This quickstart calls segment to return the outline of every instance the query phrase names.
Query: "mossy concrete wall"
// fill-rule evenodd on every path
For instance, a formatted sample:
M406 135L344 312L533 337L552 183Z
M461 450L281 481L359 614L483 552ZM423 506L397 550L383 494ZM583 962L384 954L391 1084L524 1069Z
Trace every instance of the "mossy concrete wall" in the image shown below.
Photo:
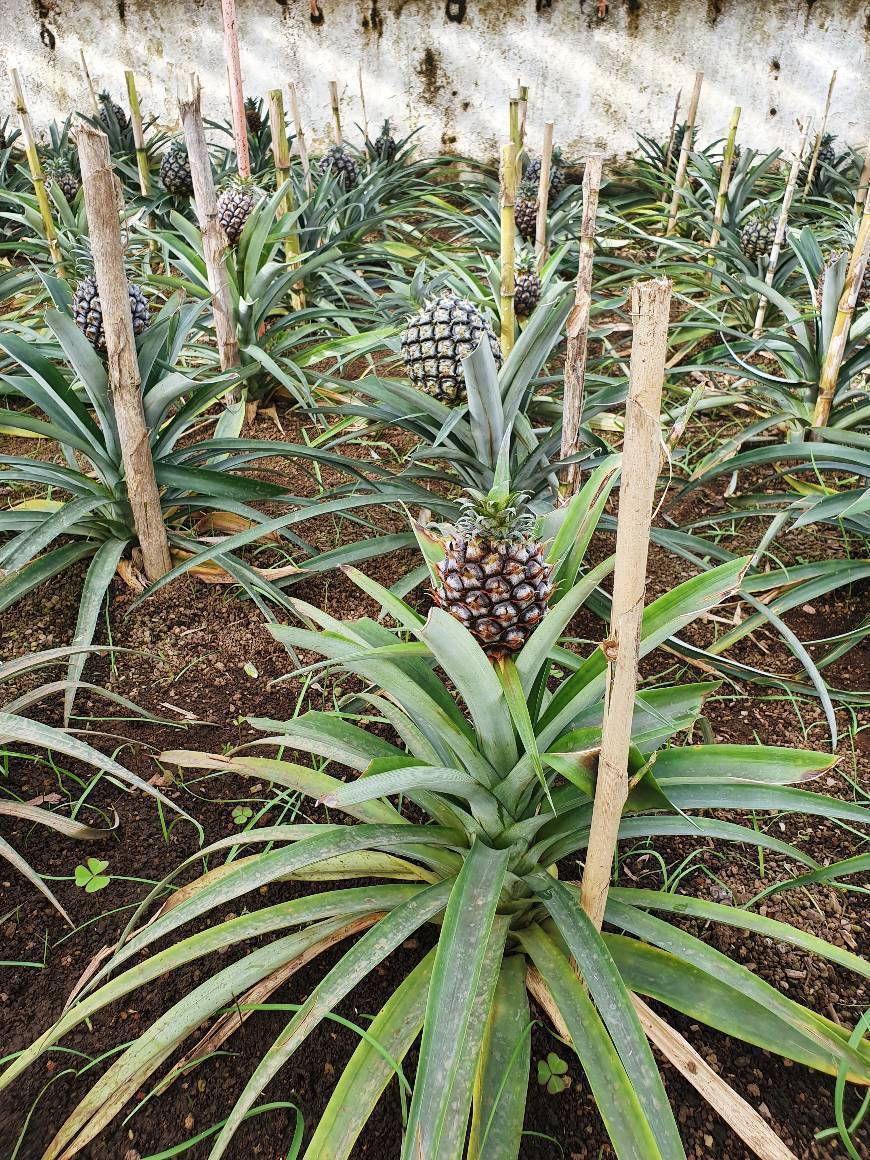
M556 121L556 140L572 152L595 147L617 155L632 148L635 132L666 135L677 90L688 96L695 68L706 72L699 114L703 140L722 134L734 104L743 106L740 140L764 148L790 143L795 117L821 110L832 69L839 70L831 117L833 131L854 145L863 145L870 133L868 42L870 9L860 0L622 0L390 0L237 0L242 63L248 92L256 94L293 79L299 84L305 121L318 141L326 138L329 124L328 80L340 81L344 122L352 140L362 117L356 70L362 63L368 118L372 126L389 115L401 131L420 126L424 146L492 156L507 130L507 98L520 78L530 86L529 129L533 148L546 118ZM0 0L0 38L7 61L21 68L37 122L88 105L77 58L84 46L95 82L122 97L124 67L135 69L145 110L172 124L177 80L195 68L202 78L210 115L226 116L220 0ZM7 76L0 74L0 118L12 109Z

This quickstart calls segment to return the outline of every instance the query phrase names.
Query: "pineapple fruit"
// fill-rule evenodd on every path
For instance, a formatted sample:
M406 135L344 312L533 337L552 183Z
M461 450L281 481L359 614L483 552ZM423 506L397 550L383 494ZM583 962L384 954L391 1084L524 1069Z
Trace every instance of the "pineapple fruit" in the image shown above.
M57 158L49 161L45 167L45 174L50 184L54 185L63 195L67 202L71 204L74 200L80 188L80 180L67 160Z
M747 220L740 232L740 242L743 253L751 260L758 260L766 257L770 252L776 233L776 224L774 218L775 208L771 206L764 206Z
M244 100L244 117L248 131L253 134L257 134L263 128L263 121L261 107L261 102L254 98L249 97Z
M557 147L552 150L550 174L549 193L554 196L561 192L565 187L567 180L560 149ZM541 158L532 158L528 163L525 170L523 181L536 189L540 181L541 163Z
M514 209L516 228L521 237L525 239L531 239L535 237L538 205L537 196L537 187L525 179L520 187L516 200Z
M486 494L472 492L453 534L445 545L445 557L435 566L440 583L433 591L435 602L468 628L492 660L518 652L544 616L553 592L552 569L545 559L545 545L534 536L534 516L518 514L517 507L521 497L500 485Z
M522 318L527 317L534 311L540 299L541 291L541 282L533 260L529 254L523 254L520 259L516 270L514 299L515 313Z
M108 91L104 90L98 96L100 108L99 115L104 127L109 132L112 128L112 120L113 116L119 130L123 132L128 126L128 118L123 108L113 101Z
M348 191L354 188L358 181L359 169L356 161L342 145L334 145L328 149L318 165L321 175L331 172L338 177L344 190Z
M106 346L101 305L95 276L91 274L80 281L76 287L72 305L74 320L96 351L105 352ZM141 288L133 283L128 283L128 288L134 335L140 335L149 325L149 309L147 301Z
M414 386L450 406L465 398L466 387L461 360L472 353L483 338L488 342L497 366L501 365L502 357L498 341L489 323L473 304L450 293L444 293L426 305L422 311L408 322L401 338L402 357L410 379Z
M244 227L258 200L259 192L251 180L238 177L230 182L219 194L217 204L219 220L231 246L237 245Z
M392 135L389 118L384 123L379 135L374 142L374 150L378 160L385 162L391 162L395 159L398 147L397 143Z
M186 147L182 141L174 141L164 153L160 167L160 180L167 192L177 197L190 197L193 193L193 186L190 163Z

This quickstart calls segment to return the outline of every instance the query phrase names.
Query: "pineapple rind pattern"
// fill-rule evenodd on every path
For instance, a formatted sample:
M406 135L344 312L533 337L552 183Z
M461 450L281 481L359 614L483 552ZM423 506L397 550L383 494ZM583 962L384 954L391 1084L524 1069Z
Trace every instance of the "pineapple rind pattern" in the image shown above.
M471 302L448 295L442 295L408 322L401 340L402 356L410 379L415 386L443 402L452 404L465 397L465 381L461 361L475 350L482 337L486 337L497 366L501 365L502 358L498 341L488 322Z
M101 305L95 275L87 275L76 287L73 299L73 314L76 324L94 348L99 351L104 352L106 348ZM128 287L134 335L141 335L149 325L149 306L142 289L134 283L129 283Z

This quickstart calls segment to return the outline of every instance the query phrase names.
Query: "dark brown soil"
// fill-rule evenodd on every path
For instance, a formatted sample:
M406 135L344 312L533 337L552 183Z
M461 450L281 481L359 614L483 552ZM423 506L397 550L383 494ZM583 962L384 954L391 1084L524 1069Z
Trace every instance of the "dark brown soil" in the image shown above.
M295 712L300 683L269 684L293 668L254 606L234 592L186 578L138 605L118 581L110 592L111 642L126 651L89 662L88 679L122 693L173 724L91 721L91 727L121 734L130 741L94 740L146 779L164 774L155 757L165 747L223 751L254 736L242 715L288 718ZM152 801L101 780L81 816L99 826L117 810L120 825L111 837L85 846L4 819L2 831L42 874L68 877L87 855L108 859L112 881L104 891L89 896L67 880L51 884L79 926L73 933L20 876L4 870L0 890L4 959L40 965L0 967L3 1052L18 1051L57 1017L71 989L97 950L114 940L149 885L198 848L191 825L160 815ZM253 1015L226 1045L230 1053L211 1058L124 1122L119 1117L86 1152L88 1160L139 1160L183 1141L222 1119L290 1015L272 1012ZM833 1080L668 1015L718 1072L758 1109L800 1159L845 1156L837 1139L815 1142L814 1135L834 1124ZM612 1154L582 1072L537 1011L523 1158L590 1160ZM689 928L799 1001L852 1027L868 1004L867 984L838 968L732 929L686 924ZM84 1058L56 1051L44 1056L0 1102L2 1156L35 1160L104 1065L76 1077ZM819 704L806 698L796 705L771 690L725 685L706 710L716 740L768 742L824 750L827 734ZM762 870L752 850L676 839L655 843L671 872L690 857L682 891L741 904L764 886L793 876L795 867L778 856L767 856ZM320 1027L267 1090L265 1098L297 1105L309 1136L356 1041L353 1033L329 1021ZM93 1058L133 1038L231 955L218 955L161 980L67 1037L65 1046ZM770 896L761 911L854 950L866 949L870 928L867 895L819 886ZM64 644L73 632L81 574L70 573L18 605L3 636L4 657ZM198 819L208 842L240 830L231 813L237 803L258 807L271 800L270 788L223 775L180 783L164 778L162 790ZM665 1062L663 1070L689 1156L744 1160L752 1154ZM432 938L426 931L398 951L337 1010L363 1026ZM89 771L13 758L0 785L27 800L54 793L74 801L82 791L70 774L88 779ZM785 619L806 640L857 625L866 608L866 589L836 593ZM761 821L823 862L846 857L860 848L855 833L821 820ZM293 1134L294 1115L280 1109L241 1127L229 1156L284 1160ZM340 572L304 580L292 594L346 618L378 611ZM842 712L841 764L813 788L850 797L869 782L865 732L852 733ZM354 1157L398 1157L401 1137L400 1101L394 1082L354 1151ZM743 641L730 655L783 674L799 671L777 637L765 631ZM535 1082L535 1061L553 1050L569 1062L570 1088L552 1096ZM303 969L271 999L298 1003L342 952L339 948ZM857 648L825 673L837 688L867 688L868 653ZM643 886L661 887L661 868L645 849L626 847L620 873ZM652 596L690 575L689 567L655 548L650 566ZM301 530L321 550L367 533L345 521ZM671 680L704 678L661 650L643 662L644 677L668 672ZM806 559L831 551L826 535L804 535L777 545L783 553ZM366 571L389 584L416 561L408 552L366 565ZM583 612L571 627L576 639L597 642L603 635L601 621ZM82 718L105 716L104 703L83 692L77 708ZM718 626L708 620L686 629L685 639L707 644ZM310 707L330 708L334 689L326 685L306 691ZM313 887L278 884L267 889L269 903ZM611 538L602 534L592 545L596 560L612 549ZM183 1154L197 1160L208 1155L209 1141ZM57 723L58 706L47 704L42 719ZM577 878L579 865L565 862L562 876ZM281 418L290 441L296 437L292 419ZM858 1105L850 1094L847 1117ZM404 1070L413 1076L413 1055Z

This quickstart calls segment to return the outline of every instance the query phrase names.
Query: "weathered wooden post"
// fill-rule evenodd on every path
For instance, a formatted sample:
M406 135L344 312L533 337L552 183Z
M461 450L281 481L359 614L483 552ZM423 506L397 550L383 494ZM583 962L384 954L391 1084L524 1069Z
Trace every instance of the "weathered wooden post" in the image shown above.
M864 206L870 198L867 191L870 190L870 141L868 141L865 151L864 161L856 192L853 210L856 216L860 215Z
M56 273L61 279L66 277L49 199L45 184L45 178L38 152L36 142L20 76L17 68L10 68L9 72L15 104L29 168L36 198L43 224L46 240Z
M544 133L542 147L537 203L535 248L537 268L539 273L547 259L547 226L548 204L554 131L554 122L547 122L544 126Z
M853 250L851 255L844 287L839 301L830 342L823 362L813 417L813 428L821 428L827 425L846 348L849 333L870 252L870 199L867 199Z
M83 48L80 48L80 62L82 71L90 97L95 116L99 116L100 112L100 105L91 76Z
M332 121L334 144L341 146L343 139L340 114L340 106L337 81L331 80L329 84L330 101L332 114Z
M361 108L363 123L363 130L365 138L368 139L369 135L367 114L364 87L362 60L358 62L358 85L360 97Z
M228 243L218 216L217 200L201 112L201 89L197 78L191 77L189 98L179 95L178 103L190 164L198 221L203 240L203 251L212 298L212 306L221 369L226 371L238 366L240 361L230 283L226 262ZM230 392L226 400L231 403L236 401L235 394Z
M667 278L637 283L632 288L633 332L620 490L610 636L601 646L608 661L604 719L594 804L581 893L582 906L596 927L601 929L623 808L628 794L628 762L636 690L650 529L661 454L660 411L668 333L671 286Z
M520 145L521 149L524 145L528 107L528 102L529 86L520 83L518 87L518 126Z
M674 181L674 188L670 207L666 235L672 235L676 228L680 200L685 182L689 156L693 143L694 129L704 74L699 71L696 73L688 110L686 128L681 147L677 169Z
M144 130L134 73L130 70L125 70L125 77L137 163L140 191L145 198L151 193L151 181L144 135Z
M785 239L789 213L796 187L806 141L812 122L808 117L800 134L797 147L792 162L777 223L774 239L768 259L765 282L768 286L772 286L782 246ZM760 338L769 299L762 295L758 305L753 330L753 338Z
M142 556L145 575L152 582L166 573L171 565L169 549L142 402L140 373L133 330L114 177L106 135L82 120L76 129L76 141L80 162L92 257L101 306L112 401L119 437L128 498Z
M584 391L585 370L592 296L592 284L595 230L603 160L601 154L591 154L586 161L583 182L583 212L581 226L580 248L574 304L566 322L567 336L561 453L562 460L579 453ZM580 471L579 464L571 464L565 470L563 488L566 495L571 496L578 490Z
M664 168L665 174L669 169L673 154L673 149L676 136L677 121L682 94L682 89L679 89L676 97L666 152L664 163Z
M503 357L507 358L514 344L515 328L515 243L516 233L514 212L517 184L516 152L514 143L510 142L502 148L500 183L500 225L501 229L500 274L500 343Z
M724 216L735 148L736 134L741 113L741 107L734 107L730 123L724 152L716 205L714 215L713 226L708 243L709 249L714 250L719 241L721 234L721 226ZM715 260L715 256L711 253L707 261L712 265Z
M287 184L291 169L289 142L287 136L283 98L281 89L272 89L268 94L269 117L271 133L272 149L276 175L276 190ZM297 231L295 225L285 239L284 247L287 261L292 263L299 259L300 249ZM304 309L305 303L304 288L301 283L293 288L291 299L295 310ZM291 186L287 185L281 204L282 215L292 213L294 209L294 200Z
M295 84L291 83L288 85L291 113L294 124L296 143L303 169L307 190L310 195L313 191L313 186L311 174L309 157L305 140L297 93Z
M837 75L837 70L833 70L828 88L819 129L816 135L813 149L808 166L804 189L804 196L808 193L814 177L827 124L833 92Z
M229 93L239 176L249 177L251 172L247 137L247 128L244 107L244 89L240 61L235 0L221 0L224 32L224 50L228 73Z

